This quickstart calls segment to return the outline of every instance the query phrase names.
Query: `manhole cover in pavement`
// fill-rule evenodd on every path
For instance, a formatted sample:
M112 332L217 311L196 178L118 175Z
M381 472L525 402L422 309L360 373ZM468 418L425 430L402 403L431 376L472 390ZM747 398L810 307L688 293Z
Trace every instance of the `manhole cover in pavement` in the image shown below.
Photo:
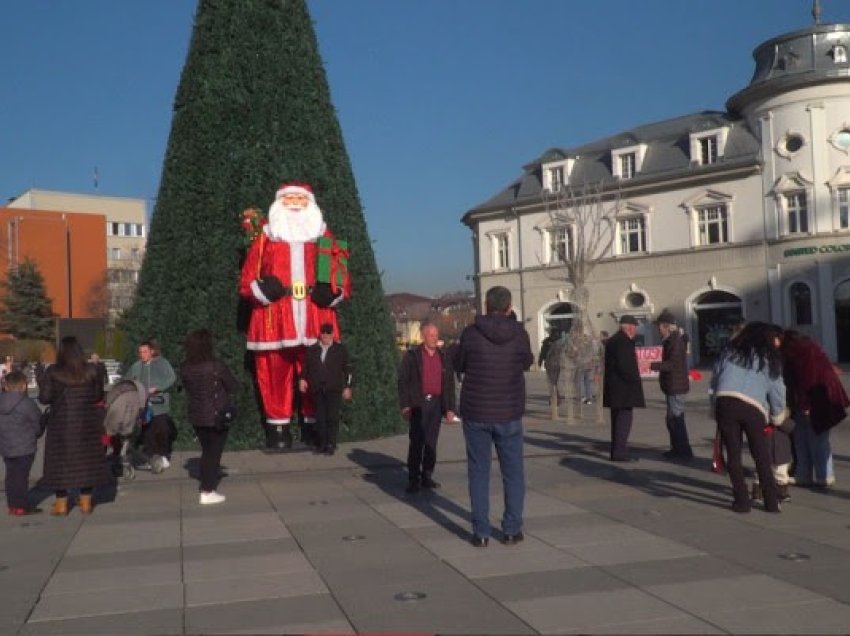
M779 555L780 558L791 561L807 561L811 558L809 555L802 553L791 552L789 553L784 553Z
M352 542L361 541L366 539L366 535L354 534L352 535L348 535L341 537L345 541Z
M422 592L410 591L397 593L394 597L395 600L403 602L413 602L421 600L426 598L428 595Z

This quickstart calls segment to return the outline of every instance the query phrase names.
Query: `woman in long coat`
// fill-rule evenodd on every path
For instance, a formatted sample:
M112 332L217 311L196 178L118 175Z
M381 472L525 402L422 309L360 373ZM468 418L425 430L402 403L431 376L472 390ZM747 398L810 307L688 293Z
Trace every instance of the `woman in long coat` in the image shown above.
M237 387L237 382L228 367L214 356L213 339L209 330L200 328L187 336L184 346L186 357L180 371L181 381L187 395L188 418L194 429L202 449L200 461L200 490L199 503L205 505L222 503L226 497L216 491L220 461L228 432L227 426L220 425L216 420L222 411L232 404L232 396Z
M103 400L104 390L95 366L86 362L82 348L75 337L62 338L57 355L57 363L46 370L40 382L38 400L51 408L47 424L43 475L40 485L54 491L56 498L51 514L62 516L68 515L68 490L80 489L79 508L82 513L89 514L93 510L92 492L94 487L110 483L112 479L105 458L102 444Z

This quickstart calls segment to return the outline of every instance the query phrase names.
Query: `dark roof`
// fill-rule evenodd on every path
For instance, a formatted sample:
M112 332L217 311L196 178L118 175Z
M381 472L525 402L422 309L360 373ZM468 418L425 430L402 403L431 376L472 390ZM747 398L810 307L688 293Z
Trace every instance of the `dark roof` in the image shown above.
M541 198L542 191L542 165L571 157L575 160L568 181L573 184L638 184L692 174L705 173L731 166L753 164L758 161L759 143L744 121L719 111L706 111L639 126L615 135L572 148L551 148L536 159L524 166L524 174L489 199L471 209L464 218L475 212L501 209L514 205L533 203ZM729 131L723 157L715 164L703 166L692 163L690 156L690 134L715 128L728 127ZM611 151L641 144L646 144L646 152L639 172L627 182L622 182L613 176L611 162Z

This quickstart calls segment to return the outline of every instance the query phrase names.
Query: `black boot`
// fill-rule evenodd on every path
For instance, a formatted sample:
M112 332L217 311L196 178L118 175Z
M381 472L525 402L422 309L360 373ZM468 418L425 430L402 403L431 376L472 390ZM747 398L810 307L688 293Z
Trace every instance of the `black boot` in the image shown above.
M280 436L280 440L277 447L281 450L288 450L292 448L293 444L293 437L290 429L290 425L286 424L286 425L276 427L281 431Z

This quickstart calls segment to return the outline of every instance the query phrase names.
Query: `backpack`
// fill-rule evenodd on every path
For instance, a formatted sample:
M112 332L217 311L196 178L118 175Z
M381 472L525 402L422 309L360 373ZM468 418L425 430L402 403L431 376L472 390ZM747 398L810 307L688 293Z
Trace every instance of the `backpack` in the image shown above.
M110 435L127 436L133 433L137 426L141 425L141 419L146 405L147 391L143 384L137 381L129 380L121 380L113 386L106 396L106 410L104 418L104 428L106 433Z

